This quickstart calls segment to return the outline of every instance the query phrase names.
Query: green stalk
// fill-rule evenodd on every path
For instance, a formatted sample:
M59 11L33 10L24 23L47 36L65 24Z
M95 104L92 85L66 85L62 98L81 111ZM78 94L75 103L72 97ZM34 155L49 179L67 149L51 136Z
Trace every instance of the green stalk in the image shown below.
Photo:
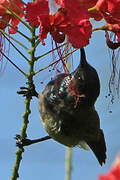
M4 4L1 5L6 9L14 16L23 24L31 31L32 31L32 29L23 19L18 16L20 15L18 15L9 8Z
M20 1L26 6L28 5L22 0Z
M44 70L54 65L55 64L57 64L61 59L61 58L59 59L45 67L35 72L34 71L34 75L35 75ZM74 49L74 50L67 54L63 57L62 56L62 61L63 60L69 56L74 52L78 50L79 49Z
M26 77L27 77L27 74L20 69L11 59L10 61L10 57L9 59L0 49L0 52L12 65L21 73Z
M39 39L38 39L35 44L35 48L40 44L41 40Z
M67 70L70 71L71 67L70 60L70 56L67 56L65 59ZM65 46L65 54L67 55L69 53L70 47L70 43L68 42Z
M18 12L22 12L20 13L24 14L24 10L23 12L12 0L9 0L14 7L18 10L20 11Z
M71 180L72 166L72 148L67 147L66 149L65 160L65 171L66 169L65 174L65 180ZM66 56L65 60L66 66L68 71L70 71L70 64L71 66L70 61L70 56ZM67 44L65 46L65 55L68 55L69 53L70 48L70 44L67 38L66 39Z
M99 10L98 9L96 5L94 6L93 7L88 9L88 12L91 12Z
M66 148L66 152L65 165L66 169L65 176L65 180L71 180L72 164L71 166L72 162L72 149L68 147Z
M4 39L8 39L7 40L16 50L24 59L27 59L25 60L29 62L29 60L17 47L11 42L9 38L7 38L2 32L2 35L6 38Z
M2 19L1 20L2 22L13 29L18 33L28 40L30 40L27 36L14 27L11 25L6 21Z
M14 38L5 32L4 30L0 29L0 32L8 37L14 41L21 46L28 51L30 50L24 45Z
M51 50L37 57L36 56L36 61L45 56L51 53L51 52L55 52L53 51L57 50L57 48L55 48ZM58 48L62 47L66 45L66 43L63 44L58 47ZM39 42L39 41L38 40L38 42ZM37 42L36 41L36 43L37 43Z
M93 32L101 30L104 31L108 30L108 29L107 25L106 25L92 29Z
M34 48L35 44L35 29L34 27L31 33L32 33L31 49L30 54L29 70L29 74L27 75L28 87L29 88L31 88L33 80L34 65L35 61L35 51L36 49ZM26 98L24 102L25 104L25 110L22 116L23 120L23 124L21 130L21 137L23 138L27 137L27 129L29 121L28 119L31 112L30 108L31 98L27 97ZM19 177L19 173L18 173L20 166L20 162L21 164L23 150L20 148L18 148L16 152L16 159L15 164L13 169L12 178L11 176L10 180L15 180Z

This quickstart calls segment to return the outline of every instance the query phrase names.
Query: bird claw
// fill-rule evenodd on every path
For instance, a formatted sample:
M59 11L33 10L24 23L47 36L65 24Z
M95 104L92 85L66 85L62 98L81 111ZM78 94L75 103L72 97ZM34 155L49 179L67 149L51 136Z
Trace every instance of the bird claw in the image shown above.
M38 94L35 89L35 85L32 83L31 82L31 87L30 88L24 87L20 87L20 91L17 91L18 94L22 94L24 98L25 97L32 99L32 96L34 96L38 97Z
M14 139L16 139L16 146L20 148L22 151L23 153L24 151L23 145L24 147L23 142L23 138L19 135L17 134Z
M21 148L24 153L24 148L22 147L27 146L31 144L31 140L29 139L23 138L19 135L18 134L15 136L16 142L16 146L20 148L20 150Z

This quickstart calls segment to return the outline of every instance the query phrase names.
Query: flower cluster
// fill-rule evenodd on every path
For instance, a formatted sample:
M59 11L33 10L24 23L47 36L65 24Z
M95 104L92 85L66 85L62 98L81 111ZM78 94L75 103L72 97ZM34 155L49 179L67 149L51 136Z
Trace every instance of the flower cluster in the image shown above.
M120 39L120 0L98 0L96 4L97 11L98 10L101 14L104 19L105 19L106 23L106 29L111 31L115 33L117 35L118 39L117 39L119 43Z
M3 30L8 26L8 23L11 23L12 27L9 28L9 33L12 34L16 33L16 30L14 30L18 28L17 26L19 23L20 22L18 18L16 18L14 14L12 13L14 13L20 17L21 18L23 17L23 13L19 10L24 10L24 4L20 1L22 0L0 0L0 18L1 16L0 21L0 29L4 29Z
M10 22L13 28L9 28L9 33L15 33L17 28L17 26L20 21L15 15L15 14L21 18L25 15L26 21L32 26L40 27L39 37L43 45L45 45L45 40L49 32L56 43L60 43L64 42L66 36L74 48L80 48L85 46L89 44L89 41L91 37L93 29L90 20L92 18L97 21L105 20L105 25L99 29L107 31L113 31L117 37L117 41L120 42L120 0L52 0L56 5L55 13L51 13L50 8L50 4L49 0L36 0L33 2L28 2L25 8L21 0L0 0L0 17L1 15L0 24L0 28L5 29Z
M30 25L36 25L36 26L40 25L40 32L39 36L43 44L45 44L44 41L49 31L53 38L56 42L60 42L64 41L64 35L68 35L67 36L72 45L76 48L86 46L89 42L92 32L92 26L89 20L89 16L88 13L87 8L84 8L83 4L76 0L76 1L71 0L61 1L56 1L59 5L60 6L58 10L55 14L50 14L49 6L47 0L36 0L36 1L32 3L28 3L28 5L26 9L26 18Z
M68 39L71 43L73 47L78 48L83 47L89 44L89 39L91 38L92 30L92 26L90 22L90 18L94 18L95 20L99 21L104 18L106 22L105 29L111 31L115 32L118 37L117 41L120 41L120 8L120 1L118 0L84 0L55 0L55 1L59 6L59 8L56 13L52 14L50 14L49 4L48 0L36 0L36 1L32 3L28 3L26 10L26 19L30 24L32 26L37 25L35 26L40 26L40 32L39 37L42 42L42 44L45 44L44 40L47 36L48 32L50 33L55 41L59 43L64 41L64 36L67 35Z
M113 165L112 169L106 174L105 175L101 175L99 176L99 180L120 180L120 154L119 154L114 164Z

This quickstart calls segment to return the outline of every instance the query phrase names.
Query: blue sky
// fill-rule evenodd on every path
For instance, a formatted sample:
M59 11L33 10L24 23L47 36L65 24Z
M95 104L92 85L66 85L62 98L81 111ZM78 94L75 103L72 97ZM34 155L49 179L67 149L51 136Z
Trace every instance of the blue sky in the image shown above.
M95 67L99 75L101 84L101 92L99 97L96 103L96 110L98 111L101 121L101 126L104 131L105 136L107 145L107 159L106 164L101 167L98 163L95 157L91 151L86 151L79 148L73 148L73 163L72 180L80 180L78 179L87 180L97 180L97 176L102 173L107 172L115 158L120 149L120 142L119 144L120 135L119 130L120 124L119 115L120 117L119 106L119 101L117 97L113 105L110 104L110 99L105 97L108 93L108 83L110 75L110 59L108 49L105 43L104 32L95 32L91 38L90 45L86 47L86 52L88 61L91 65ZM15 141L13 138L15 134L19 134L22 126L22 114L24 111L24 98L16 93L19 89L20 86L25 86L26 81L22 74L16 70L8 61L4 72L0 76L0 113L1 117L0 136L0 142L1 146L0 151L0 170L1 168L0 178L4 180L9 179L12 173L12 169L15 161L15 152L16 150ZM65 152L65 147L58 143L53 140L48 141L33 145L25 148L25 152L23 154L23 159L19 170L20 180L24 180L43 179L47 180L51 178L59 180L63 179L65 170L64 166ZM35 98L33 98L31 106L32 113L29 118L28 137L33 139L47 135L41 123L38 108L38 100ZM38 92L42 92L50 78L50 72L48 78L48 71L45 71L38 74L35 78L35 83ZM9 52L9 57L26 72L28 71L28 67L24 60L10 47ZM41 54L50 48L50 42L49 38L46 42L46 46L39 49L37 52ZM49 57L44 57L46 58L40 60L38 64L36 65L36 69L43 66L47 63ZM76 67L79 62L79 55L77 52L73 57L73 63ZM18 36L18 37L22 43L23 39ZM40 81L44 81L45 82L41 85ZM109 113L109 110L112 110L112 113Z

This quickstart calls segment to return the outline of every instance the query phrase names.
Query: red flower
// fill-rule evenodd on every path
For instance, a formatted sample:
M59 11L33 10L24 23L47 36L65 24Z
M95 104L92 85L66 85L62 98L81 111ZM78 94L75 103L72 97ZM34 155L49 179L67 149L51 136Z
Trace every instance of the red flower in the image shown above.
M46 0L36 0L36 1L32 3L28 3L27 5L26 12L26 17L25 15L26 20L30 23L31 26L39 26L40 24L40 36L39 34L40 40L41 40L43 45L45 44L44 41L44 40L47 36L47 35L50 30L50 25L49 14L49 10L48 1Z
M66 4L69 4L71 6L74 6L75 3L78 7L81 6L83 11L88 14L90 18L94 18L95 20L99 21L103 18L100 13L100 12L96 10L89 12L88 13L88 9L89 9L95 6L97 2L97 0L84 0L86 1L82 0L73 0L69 3L69 0L55 0L57 4L58 4L62 7L64 7L62 8L66 7Z
M73 6L73 3L77 4L75 3L79 4L77 5L83 4L86 10L87 9L88 9L94 6L95 6L95 5L97 1L98 0L89 0L83 1L85 0L72 0L71 2ZM68 4L69 2L69 0L56 0L54 1L62 7L65 8L67 2ZM71 4L70 5L71 7Z
M0 23L0 27L1 29L5 29L7 26L7 22L8 24L11 20L11 25L15 28L17 29L17 25L18 25L20 21L6 9L5 8L3 5L7 6L7 8L8 8L14 12L18 15L20 16L18 17L23 17L23 15L12 3L8 0L1 0L0 3L0 16L1 18ZM22 10L24 10L24 6L22 2L20 1L22 0L11 0ZM9 33L12 34L16 33L16 32L13 28L9 28ZM6 22L5 24L2 20L6 21Z
M113 32L117 35L118 39L117 39L119 43L120 41L120 0L98 0L97 4L96 5L96 6L98 10L101 14L107 23L106 26L108 29L109 30Z
M99 180L120 180L120 154L119 154L116 161L115 160L115 164L114 164L112 169L105 175L101 175L99 176Z
M31 26L36 26L40 25L40 32L39 37L41 40L43 45L44 43L45 45L44 40L47 36L47 35L49 31L55 41L59 43L59 42L63 42L64 38L64 34L66 34L70 42L72 43L73 47L77 48L85 46L89 43L89 39L91 36L92 31L92 27L89 21L89 18L88 13L86 9L83 9L83 6L80 5L79 1L67 0L65 2L62 6L56 13L57 14L51 14L51 16L49 10L48 1L46 0L36 0L36 1L32 3L28 3L26 10L26 18L28 22L29 22Z
M65 17L66 25L68 25L64 28L60 30L66 34L67 34L69 41L72 43L73 47L77 48L87 46L85 45L89 44L89 38L91 37L92 31L92 25L90 23L89 18L88 11L87 7L85 8L84 4L79 2L78 0L64 0L61 5L62 5L63 8L66 9L66 13Z
M117 35L117 41L120 42L120 23L116 24L108 24L107 22L106 26L108 29L109 30L113 32Z
M120 0L98 0L96 5L98 10L101 12L101 15L102 13L104 18L104 15L108 15L109 17L109 19L107 19L108 24L109 23L113 23L117 21L120 21ZM112 21L113 22L108 22L108 21Z
M40 24L40 20L42 24L43 23L44 23L43 25L45 26L45 23L47 27L49 23L49 10L48 1L46 0L36 0L36 1L32 3L28 3L27 5L26 12L26 17L25 15L26 20L30 23L31 26L39 26Z

